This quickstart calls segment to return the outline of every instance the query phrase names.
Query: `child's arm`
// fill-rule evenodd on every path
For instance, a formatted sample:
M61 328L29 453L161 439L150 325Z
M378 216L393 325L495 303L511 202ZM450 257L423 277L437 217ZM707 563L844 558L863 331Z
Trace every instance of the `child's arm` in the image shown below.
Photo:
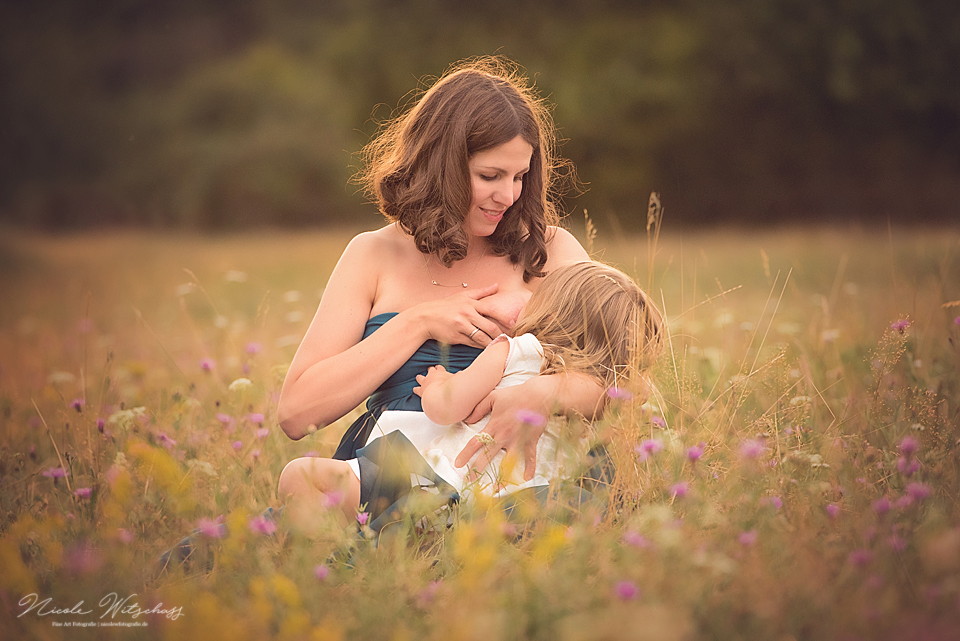
M470 366L456 374L449 374L441 365L431 367L427 374L417 376L417 381L420 387L415 387L413 391L421 397L423 411L432 422L443 425L453 424L469 416L479 402L487 396L499 383L503 376L509 349L509 342L505 340L497 340L486 347Z

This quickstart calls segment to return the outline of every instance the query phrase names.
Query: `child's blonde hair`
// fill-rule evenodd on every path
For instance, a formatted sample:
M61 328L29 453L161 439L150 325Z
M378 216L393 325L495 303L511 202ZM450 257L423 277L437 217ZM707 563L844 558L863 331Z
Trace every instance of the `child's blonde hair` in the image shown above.
M621 385L634 374L644 372L659 355L662 345L662 315L647 295L631 278L614 268L595 261L577 263L558 268L545 277L527 304L515 328L515 334L533 333L543 345L545 360L541 373L546 374L564 371L576 371L594 375L607 387Z

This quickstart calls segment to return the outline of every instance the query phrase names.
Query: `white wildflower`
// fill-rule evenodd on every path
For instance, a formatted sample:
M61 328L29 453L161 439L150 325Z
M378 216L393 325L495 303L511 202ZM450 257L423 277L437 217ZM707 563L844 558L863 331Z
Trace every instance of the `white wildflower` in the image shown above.
M252 385L252 381L247 378L238 378L229 384L228 389L233 392L241 391L250 388Z
M142 406L126 410L120 410L111 415L107 420L108 424L116 425L122 428L127 428L133 421L138 419L146 414L146 408Z

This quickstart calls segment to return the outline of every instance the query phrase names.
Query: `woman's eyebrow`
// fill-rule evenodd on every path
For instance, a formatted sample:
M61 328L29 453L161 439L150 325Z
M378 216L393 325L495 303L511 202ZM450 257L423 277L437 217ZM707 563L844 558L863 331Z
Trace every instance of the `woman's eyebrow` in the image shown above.
M481 170L490 171L494 171L500 173L511 173L506 170L499 167L493 166L478 166L477 169ZM529 165L515 173L525 173L529 171Z

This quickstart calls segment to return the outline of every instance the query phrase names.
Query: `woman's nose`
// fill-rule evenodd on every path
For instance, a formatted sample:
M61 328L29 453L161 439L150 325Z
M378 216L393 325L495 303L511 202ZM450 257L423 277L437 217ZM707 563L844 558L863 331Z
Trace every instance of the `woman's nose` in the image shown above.
M509 208L517 198L513 188L513 181L501 181L497 186L493 195L495 202Z

